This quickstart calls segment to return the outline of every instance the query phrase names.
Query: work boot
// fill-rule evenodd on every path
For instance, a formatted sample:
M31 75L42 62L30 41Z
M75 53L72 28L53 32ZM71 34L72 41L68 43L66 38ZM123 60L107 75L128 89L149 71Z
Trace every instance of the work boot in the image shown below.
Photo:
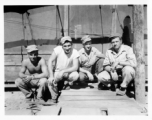
M45 103L48 105L53 105L57 103L57 100L55 99L50 99Z
M26 103L32 103L32 99L34 98L27 98L25 99Z
M54 80L52 83L52 90L56 93L58 94L58 89L57 84L54 83Z
M121 88L117 91L116 95L123 96L126 94L126 88L124 87L119 87Z
M36 104L40 104L41 105L45 104L45 102L42 98L38 98L33 102Z

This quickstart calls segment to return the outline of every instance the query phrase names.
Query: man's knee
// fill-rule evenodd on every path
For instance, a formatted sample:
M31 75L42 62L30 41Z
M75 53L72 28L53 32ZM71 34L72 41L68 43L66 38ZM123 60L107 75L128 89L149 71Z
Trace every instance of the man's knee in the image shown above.
M71 81L75 81L78 80L79 76L78 72L72 72L69 76L69 80Z
M39 85L42 86L46 86L48 82L47 79L48 78L41 78L39 81Z
M135 77L135 71L133 67L129 66L125 66L122 71L123 73L123 75L132 75L130 76Z
M109 73L107 71L103 71L99 73L97 77L98 79L98 81L103 82L107 81L111 79Z
M85 73L79 72L79 80L81 81L85 81L87 76L86 75Z
M22 79L21 78L17 78L15 81L15 85L18 86L19 86L24 83Z

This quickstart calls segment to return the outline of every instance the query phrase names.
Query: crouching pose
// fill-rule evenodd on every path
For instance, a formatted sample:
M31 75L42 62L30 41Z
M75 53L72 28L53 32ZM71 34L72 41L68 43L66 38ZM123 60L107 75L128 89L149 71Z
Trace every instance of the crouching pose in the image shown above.
M38 49L36 45L31 45L26 48L27 50L28 58L23 60L21 69L19 73L19 77L15 82L16 86L20 89L25 96L26 97L26 101L29 102L33 99L34 95L32 89L33 88L37 88L37 102L43 103L44 102L43 97L44 97L43 95L46 89L47 85L47 81L48 73L46 64L44 59L38 56ZM26 72L27 70L29 73L30 74L25 74Z
M80 64L79 73L79 79L81 83L84 83L88 81L94 81L97 76L103 69L103 64L104 56L99 50L94 47L91 46L91 39L89 35L84 35L86 36L82 37L81 42L82 40L83 49L82 47L79 51L80 56L79 59Z
M58 88L57 86L59 82L59 81L66 80L68 81L69 85L73 85L73 82L77 80L79 76L78 72L77 72L79 64L78 63L79 54L78 51L72 48L72 39L68 36L64 36L66 37L62 37L60 43L61 41L62 46L59 46L55 47L51 56L49 59L48 63L49 75L49 89L51 93L52 97L52 102L56 103L57 101L58 92ZM55 62L55 69L53 72L53 65L52 67L54 60Z
M115 81L118 81L118 75L121 75L122 77L122 83L120 84L120 88L117 92L118 95L125 95L126 91L126 89L131 80L133 80L135 77L135 68L137 63L136 62L136 58L134 52L133 54L133 50L130 46L124 45L122 44L122 40L119 34L117 33L116 33L111 36L111 42L112 46L111 48L107 50L105 59L103 64L105 71L101 72L98 77L99 77L99 81L100 83L99 87L104 87L101 85L111 85L108 83L111 83Z

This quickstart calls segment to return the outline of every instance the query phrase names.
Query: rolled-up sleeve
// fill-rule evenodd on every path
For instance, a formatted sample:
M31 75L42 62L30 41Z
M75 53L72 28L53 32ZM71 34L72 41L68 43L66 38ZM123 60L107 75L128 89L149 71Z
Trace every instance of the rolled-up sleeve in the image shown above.
M111 64L110 63L108 51L107 50L106 54L103 64L103 66L107 66Z
M135 68L137 65L137 63L135 55L133 52L133 49L131 48L127 50L127 60L130 64L131 66Z

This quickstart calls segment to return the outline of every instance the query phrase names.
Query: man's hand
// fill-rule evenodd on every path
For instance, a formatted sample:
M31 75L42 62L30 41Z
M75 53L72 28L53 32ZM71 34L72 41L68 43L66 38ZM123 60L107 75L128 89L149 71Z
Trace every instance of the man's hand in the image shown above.
M117 65L116 67L116 71L118 69L122 69L124 67L121 65Z
M33 78L33 76L32 75L27 75L23 80L25 83L29 83Z
M118 76L116 71L113 72L112 70L110 73L113 80L116 81L118 80Z
M51 86L54 79L54 77L49 77L48 82L49 86L50 84Z
M112 72L114 72L115 71L117 66L118 66L119 62L117 60L116 63L115 61L111 67Z
M93 81L94 79L93 75L92 75L88 70L87 75L90 81Z

